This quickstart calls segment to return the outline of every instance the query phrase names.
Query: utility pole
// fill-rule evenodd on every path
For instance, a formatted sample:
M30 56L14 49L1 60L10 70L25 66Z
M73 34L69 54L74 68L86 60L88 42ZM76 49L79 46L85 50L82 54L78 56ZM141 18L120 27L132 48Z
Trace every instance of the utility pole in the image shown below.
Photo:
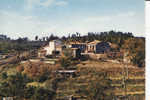
M128 76L128 67L127 62L125 58L127 57L127 54L123 53L123 67L122 74L123 76L122 85L124 89L124 97L125 99L123 100L130 100L128 99L127 88L127 81L129 77Z

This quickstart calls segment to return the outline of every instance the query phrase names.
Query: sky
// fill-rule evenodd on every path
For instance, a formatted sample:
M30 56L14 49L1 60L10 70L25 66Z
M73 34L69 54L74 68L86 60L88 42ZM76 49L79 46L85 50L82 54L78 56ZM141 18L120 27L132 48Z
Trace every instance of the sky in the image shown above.
M116 31L131 32L136 36L145 36L144 31L144 0L0 0L0 34L8 35L9 37L14 38L23 37L27 37L30 39L34 39L37 34L39 37L48 36L53 33L55 35L60 36L64 36L62 35L68 36L69 33L73 33L78 32L82 34L80 35L84 35L90 32L100 32L114 30Z

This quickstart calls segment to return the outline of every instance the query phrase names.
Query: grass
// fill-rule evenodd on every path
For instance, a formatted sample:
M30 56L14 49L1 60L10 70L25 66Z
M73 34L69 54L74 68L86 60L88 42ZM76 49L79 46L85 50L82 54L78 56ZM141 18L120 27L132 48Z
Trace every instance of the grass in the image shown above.
M13 75L17 73L16 68L14 67L10 68L7 70L7 75Z
M27 86L31 86L38 87L45 87L45 83L35 82L30 82L32 83L28 83Z
M132 92L127 92L127 95L141 95L145 94L145 91L136 91ZM117 93L115 94L117 95L124 95L124 92L119 92Z
M128 80L145 80L145 77L143 76L129 76ZM123 78L123 76L117 77L111 77L110 75L109 79L114 80L122 80Z

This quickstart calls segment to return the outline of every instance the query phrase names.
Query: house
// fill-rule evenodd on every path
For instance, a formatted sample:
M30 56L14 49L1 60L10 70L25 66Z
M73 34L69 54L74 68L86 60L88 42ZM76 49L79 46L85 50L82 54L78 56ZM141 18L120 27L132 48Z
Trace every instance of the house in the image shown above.
M68 47L72 49L73 51L73 56L76 57L80 57L81 55L85 55L83 56L87 55L92 58L97 59L102 58L106 58L105 52L106 53L108 53L111 49L111 43L107 42L103 42L96 40L93 41L88 43L89 42L84 43L78 42L74 42L70 43Z
M105 42L101 42L101 41L96 40L87 44L86 52L89 53L93 53L102 54L107 52L110 51L110 47L111 48L109 43Z
M69 48L76 48L80 49L82 53L84 53L86 49L86 43L74 42L73 42L69 44Z
M59 40L52 40L54 41L50 41L48 45L42 48L45 50L46 50L46 55L51 55L55 53L56 54L61 54L62 50L62 42Z
M80 58L81 54L81 50L78 48L71 48L73 53L74 54L72 54L74 58Z

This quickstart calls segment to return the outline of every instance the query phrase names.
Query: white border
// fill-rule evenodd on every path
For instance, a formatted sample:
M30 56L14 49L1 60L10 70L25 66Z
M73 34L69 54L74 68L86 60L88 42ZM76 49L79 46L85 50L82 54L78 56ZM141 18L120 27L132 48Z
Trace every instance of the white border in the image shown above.
M150 1L145 1L145 26L146 40L146 92L145 90L146 94L146 100L150 100Z

